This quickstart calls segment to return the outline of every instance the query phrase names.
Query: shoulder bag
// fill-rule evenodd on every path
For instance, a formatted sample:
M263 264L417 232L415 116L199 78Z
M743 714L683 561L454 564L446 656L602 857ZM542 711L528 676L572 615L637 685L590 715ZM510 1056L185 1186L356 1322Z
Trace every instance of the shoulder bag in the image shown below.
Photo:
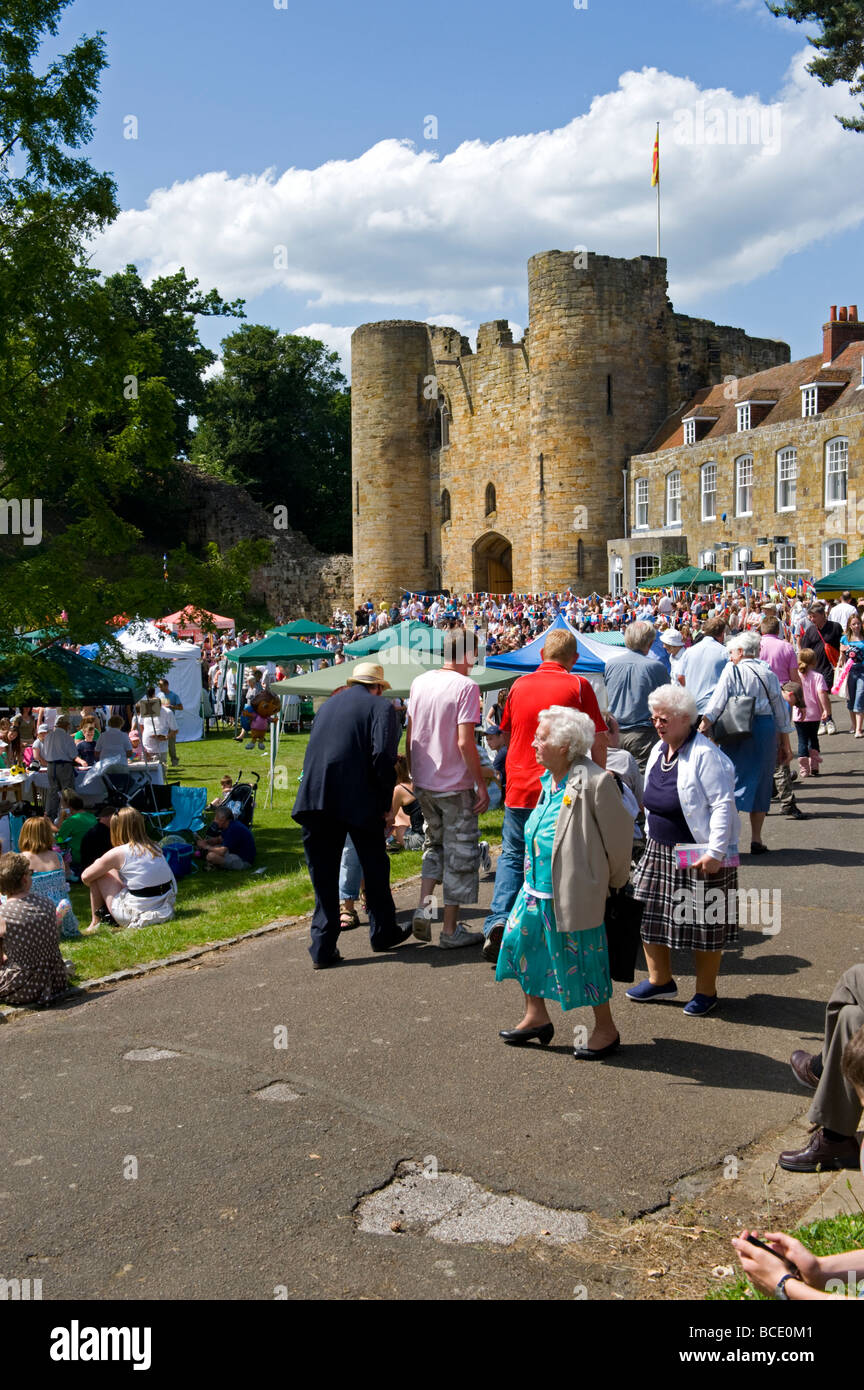
M714 726L713 737L717 743L737 743L751 735L755 713L756 696L745 695L743 679L737 665L734 668L738 691L730 696L724 709ZM754 670L756 676L770 701L767 688L759 673Z

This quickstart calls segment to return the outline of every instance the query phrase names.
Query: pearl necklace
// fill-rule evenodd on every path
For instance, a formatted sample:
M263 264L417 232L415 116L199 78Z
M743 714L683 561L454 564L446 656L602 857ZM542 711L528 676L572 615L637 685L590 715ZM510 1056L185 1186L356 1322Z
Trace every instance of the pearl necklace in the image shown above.
M680 750L676 750L668 760L665 755L661 755L661 763L663 771L669 771L677 762Z

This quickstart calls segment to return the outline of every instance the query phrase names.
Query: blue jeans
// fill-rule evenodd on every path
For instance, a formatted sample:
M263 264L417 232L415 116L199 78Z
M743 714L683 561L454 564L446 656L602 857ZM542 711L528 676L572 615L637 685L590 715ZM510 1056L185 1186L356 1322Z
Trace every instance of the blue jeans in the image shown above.
M349 834L342 852L339 875L339 901L349 900L354 901L359 896L362 879L362 868L358 854Z
M502 835L502 848L497 865L493 897L489 913L483 924L484 935L488 936L493 926L506 922L524 881L525 825L532 811L527 808L513 808L505 806Z

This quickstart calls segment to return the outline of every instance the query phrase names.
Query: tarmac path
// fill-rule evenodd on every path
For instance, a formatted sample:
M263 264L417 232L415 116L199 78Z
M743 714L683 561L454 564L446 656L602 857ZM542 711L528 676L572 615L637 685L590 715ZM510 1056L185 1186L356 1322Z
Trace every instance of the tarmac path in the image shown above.
M808 1103L787 1066L791 1050L821 1037L825 1001L842 969L864 957L862 800L864 745L842 732L824 741L823 776L797 789L806 823L771 815L764 830L771 855L742 861L741 886L781 891L782 920L777 935L745 928L742 951L727 956L720 981L721 1007L707 1019L687 1019L680 1008L693 990L690 960L677 961L678 1003L633 1006L616 984L613 1007L626 1047L605 1065L574 1062L572 1027L591 1022L586 1009L557 1019L552 1048L505 1048L496 1033L521 1017L518 986L498 984L476 948L450 953L414 941L388 955L371 955L365 929L342 936L343 967L312 972L304 927L249 940L201 959L78 997L49 1012L19 1015L0 1031L3 1066L0 1195L0 1275L43 1278L43 1298L568 1298L589 1273L596 1296L627 1295L627 1274L580 1264L578 1239L547 1237L508 1235L507 1212L516 1221L519 1205L494 1203L487 1193L506 1193L570 1212L633 1216L662 1206L680 1177L722 1163L765 1133L801 1117ZM378 1214L378 1234L358 1229L357 1200L391 1182L401 1162L422 1165L390 1224ZM396 894L399 908L411 910L418 887L409 884ZM129 1058L147 1048L174 1054L151 1060ZM467 1175L482 1191L449 1181L447 1173Z

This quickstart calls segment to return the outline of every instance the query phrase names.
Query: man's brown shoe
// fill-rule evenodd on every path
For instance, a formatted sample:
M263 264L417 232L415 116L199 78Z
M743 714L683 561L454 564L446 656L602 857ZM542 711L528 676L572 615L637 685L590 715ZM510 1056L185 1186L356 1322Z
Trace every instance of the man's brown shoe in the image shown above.
M823 1130L820 1126L813 1133L807 1146L799 1151L782 1151L778 1160L780 1167L788 1171L809 1173L821 1170L853 1169L859 1167L859 1147L856 1137L844 1138L836 1142L825 1138Z
M797 1080L803 1085L809 1089L815 1090L818 1086L820 1078L813 1069L812 1065L814 1057L802 1050L795 1050L790 1059L790 1065Z

